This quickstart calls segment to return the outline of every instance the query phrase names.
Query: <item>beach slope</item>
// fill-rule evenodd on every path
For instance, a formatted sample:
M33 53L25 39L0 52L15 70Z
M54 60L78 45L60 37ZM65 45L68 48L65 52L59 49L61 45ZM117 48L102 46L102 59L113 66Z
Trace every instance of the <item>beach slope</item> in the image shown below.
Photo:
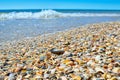
M19 41L6 43L5 44L0 46L0 79L19 80L25 79L34 80L40 79L41 80L120 80L120 22L109 22L107 23L91 24L79 27L71 30L67 30L62 32L58 32L54 34L45 35Z

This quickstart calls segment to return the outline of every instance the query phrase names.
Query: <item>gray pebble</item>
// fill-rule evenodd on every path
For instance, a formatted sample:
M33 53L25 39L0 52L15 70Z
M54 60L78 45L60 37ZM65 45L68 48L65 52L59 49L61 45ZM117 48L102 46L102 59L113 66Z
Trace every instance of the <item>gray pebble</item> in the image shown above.
M40 61L44 61L46 57L47 56L42 56L44 55L40 56Z
M14 73L10 73L9 76L8 80L15 80L15 74Z

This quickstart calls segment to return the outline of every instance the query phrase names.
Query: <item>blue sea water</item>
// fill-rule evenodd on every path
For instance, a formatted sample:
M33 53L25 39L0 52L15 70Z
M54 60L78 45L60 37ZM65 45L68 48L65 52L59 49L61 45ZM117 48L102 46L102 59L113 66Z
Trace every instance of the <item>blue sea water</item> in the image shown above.
M118 10L81 10L75 9L77 10L71 9L66 9L48 10L34 9L31 9L27 10L0 10L0 43L8 41L18 40L29 37L33 37L44 34L45 33L53 33L58 31L62 31L68 29L79 27L82 25L96 23L104 22L115 21L120 21L120 11Z

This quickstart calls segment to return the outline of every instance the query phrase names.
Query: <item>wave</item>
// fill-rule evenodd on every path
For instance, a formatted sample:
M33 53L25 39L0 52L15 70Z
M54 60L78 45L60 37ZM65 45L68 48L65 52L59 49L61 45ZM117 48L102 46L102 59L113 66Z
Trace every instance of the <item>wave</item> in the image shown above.
M120 14L114 13L63 13L52 10L43 10L40 12L34 12L36 13L28 12L17 12L3 13L0 14L0 19L42 19L40 18L45 19L53 18L68 17L80 17L84 16L82 17L99 16L97 17L101 16L99 17L104 16L120 16Z

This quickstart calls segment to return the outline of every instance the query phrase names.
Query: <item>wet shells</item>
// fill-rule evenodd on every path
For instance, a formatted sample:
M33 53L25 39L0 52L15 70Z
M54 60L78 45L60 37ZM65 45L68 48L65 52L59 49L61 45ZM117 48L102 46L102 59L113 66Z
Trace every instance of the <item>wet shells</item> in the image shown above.
M65 51L63 50L52 48L50 51L51 53L59 55L64 54Z

